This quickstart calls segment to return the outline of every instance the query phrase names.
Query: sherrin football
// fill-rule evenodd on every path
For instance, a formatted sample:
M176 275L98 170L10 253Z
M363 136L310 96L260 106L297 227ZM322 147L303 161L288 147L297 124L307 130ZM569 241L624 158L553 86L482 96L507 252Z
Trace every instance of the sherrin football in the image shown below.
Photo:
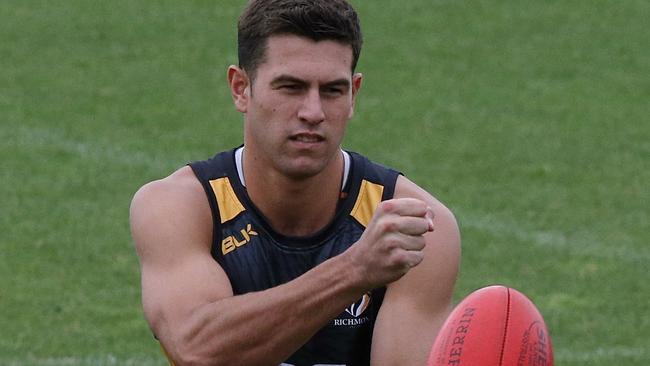
M456 306L443 325L435 341L426 366L553 366L553 354L551 340L543 318L534 304L524 295L515 289L503 286L490 286L474 291Z

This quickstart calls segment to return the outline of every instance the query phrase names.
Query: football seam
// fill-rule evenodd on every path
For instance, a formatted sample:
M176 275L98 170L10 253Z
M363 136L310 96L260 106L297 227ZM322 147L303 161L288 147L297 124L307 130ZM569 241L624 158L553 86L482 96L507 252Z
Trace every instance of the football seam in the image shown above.
M503 339L502 341L500 354L498 366L503 366L503 360L505 352L505 347L507 338L508 330L510 315L511 299L510 288L507 288L507 301L506 308L505 327L503 335Z

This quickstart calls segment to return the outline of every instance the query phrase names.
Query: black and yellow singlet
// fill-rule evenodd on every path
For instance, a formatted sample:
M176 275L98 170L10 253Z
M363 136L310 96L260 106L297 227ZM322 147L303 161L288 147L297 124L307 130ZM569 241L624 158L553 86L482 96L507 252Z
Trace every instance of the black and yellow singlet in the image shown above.
M319 232L309 237L288 237L275 232L250 200L238 169L236 148L219 154L208 160L191 163L191 167L206 191L213 217L214 231L211 253L213 257L226 273L230 281L235 295L268 289L293 280L326 260L343 252L358 240L371 218L379 202L393 197L398 172L379 165L356 153L344 152L349 168L335 216L329 225ZM385 288L379 288L368 293L347 308L291 356L283 365L308 366L317 365L368 365L373 328L378 311L382 303Z

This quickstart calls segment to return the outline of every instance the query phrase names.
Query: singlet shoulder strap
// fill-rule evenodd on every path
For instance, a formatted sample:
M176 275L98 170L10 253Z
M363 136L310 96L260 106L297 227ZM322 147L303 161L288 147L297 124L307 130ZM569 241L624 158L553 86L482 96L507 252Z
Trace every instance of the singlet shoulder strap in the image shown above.
M397 171L371 161L365 157L356 153L350 152L352 157L355 171L354 178L358 183L350 193L357 196L355 202L350 212L350 216L354 217L356 221L363 226L366 227L370 221L378 205L381 201L393 198L397 179L401 173Z
M193 162L188 164L192 169L205 191L213 215L214 229L233 219L246 210L244 205L235 192L234 180L238 179L234 162L234 149L217 154L213 158L206 160ZM214 230L214 234L218 236L218 230Z

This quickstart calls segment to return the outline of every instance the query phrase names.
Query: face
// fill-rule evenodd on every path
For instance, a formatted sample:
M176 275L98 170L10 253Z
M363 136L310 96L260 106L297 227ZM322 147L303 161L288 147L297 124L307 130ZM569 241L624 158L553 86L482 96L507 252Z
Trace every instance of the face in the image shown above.
M297 178L313 176L335 163L348 120L353 116L355 96L361 85L361 74L351 74L352 47L333 41L315 41L292 35L269 37L264 62L259 65L252 85L243 70L233 67L229 69L229 81L237 110L245 114L244 138L246 147L246 154L252 153L258 166L271 168L287 176Z

